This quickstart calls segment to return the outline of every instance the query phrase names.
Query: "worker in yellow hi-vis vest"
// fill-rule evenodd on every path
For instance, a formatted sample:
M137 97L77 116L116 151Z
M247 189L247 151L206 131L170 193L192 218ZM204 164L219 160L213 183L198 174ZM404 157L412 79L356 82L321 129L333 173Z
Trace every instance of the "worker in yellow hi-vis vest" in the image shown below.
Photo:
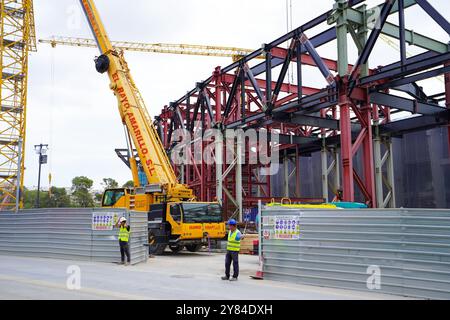
M229 229L228 236L227 251L225 259L225 275L220 279L224 280L237 281L239 274L239 260L238 262L240 247L240 241L245 237L237 228L237 224L235 219L231 219L228 221ZM233 262L233 275L230 279L230 272L231 262Z
M119 241L121 257L121 264L127 265L130 264L130 253L129 242L130 230L130 226L126 223L127 221L125 217L121 217L117 223L115 227L119 227ZM125 261L125 255L127 259L126 263Z

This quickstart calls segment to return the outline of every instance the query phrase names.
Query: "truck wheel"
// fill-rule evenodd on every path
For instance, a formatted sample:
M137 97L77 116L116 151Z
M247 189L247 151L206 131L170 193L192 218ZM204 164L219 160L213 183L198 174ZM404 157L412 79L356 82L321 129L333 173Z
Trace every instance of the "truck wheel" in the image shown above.
M157 243L156 240L156 236L153 232L149 230L148 240L149 246L149 254L154 255L162 255L167 245L168 244L162 243Z
M200 244L189 244L191 245L186 245L186 249L191 252L195 252L199 251L202 247L202 245Z
M177 253L181 251L183 248L183 246L181 245L169 245L169 247L173 253Z

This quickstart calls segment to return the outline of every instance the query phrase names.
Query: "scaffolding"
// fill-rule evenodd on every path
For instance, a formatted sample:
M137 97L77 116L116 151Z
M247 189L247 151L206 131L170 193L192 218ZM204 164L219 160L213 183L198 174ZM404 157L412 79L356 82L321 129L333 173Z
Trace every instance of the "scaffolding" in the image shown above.
M24 171L24 164L26 133L27 82L28 78L28 55L30 51L36 51L36 43L34 23L33 0L1 0L0 15L1 42L0 47L0 152L0 210L14 210L22 207L22 198Z
M449 125L450 91L450 55L448 43L439 41L405 27L405 13L409 7L418 6L450 36L450 24L427 0L387 0L372 8L368 8L364 0L335 0L333 8L327 12L258 49L225 68L217 67L209 78L199 83L182 97L165 106L155 120L167 150L171 153L179 142L174 135L176 129L188 130L193 146L210 129L256 130L276 131L279 137L278 150L281 155L279 165L283 167L277 178L282 175L284 196L289 196L291 201L304 202L330 201L334 199L364 202L370 207L395 207L395 187L393 174L391 138L411 132ZM213 154L216 165L203 161L176 166L180 179L191 186L200 200L211 201L216 198L223 203L227 215L242 218L244 210L256 206L257 200L271 201L273 177L262 174L270 169L260 164L249 164L248 160L255 147L244 141L237 141L231 145L218 137ZM317 198L302 198L300 187L300 157L307 157L316 152L321 152L320 163L322 181L316 181L323 191ZM375 44L387 36L400 44L398 61L373 68L369 68L369 60ZM438 94L428 94L416 82L445 75L445 83ZM304 84L303 73L306 66L317 70L323 77L323 85L308 87ZM337 53L337 61L320 56L317 48L333 42ZM358 58L354 64L349 63L349 38L358 51ZM297 80L294 84L285 81L287 70L293 65ZM422 49L422 53L407 57L406 44ZM398 25L386 20L388 16L398 15ZM227 154L232 154L233 162L223 163ZM402 119L393 119L393 114L403 114ZM266 58L262 63L255 59L262 55ZM201 141L204 150L211 145ZM194 146L187 156L193 158ZM239 144L245 145L241 156ZM322 26L321 32L316 31L318 26Z

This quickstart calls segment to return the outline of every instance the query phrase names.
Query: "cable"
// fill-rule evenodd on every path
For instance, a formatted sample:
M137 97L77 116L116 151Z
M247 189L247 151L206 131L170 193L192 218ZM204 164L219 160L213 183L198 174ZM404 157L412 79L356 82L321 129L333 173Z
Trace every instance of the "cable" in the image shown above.
M292 15L292 0L286 0L286 30L288 34L293 28ZM295 83L294 82L294 80L293 67L291 63L287 71L287 77L289 84ZM289 43L287 43L286 45L287 50L289 47Z
M51 50L50 76L51 78L50 84L51 86L49 108L50 106L49 125L49 139L48 158L49 173L48 177L49 181L49 197L51 197L52 177L52 166L53 132L53 115L55 100L54 92L55 90L55 55L54 50Z

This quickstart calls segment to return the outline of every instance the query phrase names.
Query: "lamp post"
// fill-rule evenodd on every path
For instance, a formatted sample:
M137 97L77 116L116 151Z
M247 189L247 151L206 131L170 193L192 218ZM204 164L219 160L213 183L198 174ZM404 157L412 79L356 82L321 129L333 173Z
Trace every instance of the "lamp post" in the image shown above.
M40 183L41 169L41 165L47 163L47 155L45 155L48 149L48 144L44 144L40 143L42 144L36 145L34 147L36 152L39 156L39 166L38 181L37 196L36 207L39 208L40 206Z

